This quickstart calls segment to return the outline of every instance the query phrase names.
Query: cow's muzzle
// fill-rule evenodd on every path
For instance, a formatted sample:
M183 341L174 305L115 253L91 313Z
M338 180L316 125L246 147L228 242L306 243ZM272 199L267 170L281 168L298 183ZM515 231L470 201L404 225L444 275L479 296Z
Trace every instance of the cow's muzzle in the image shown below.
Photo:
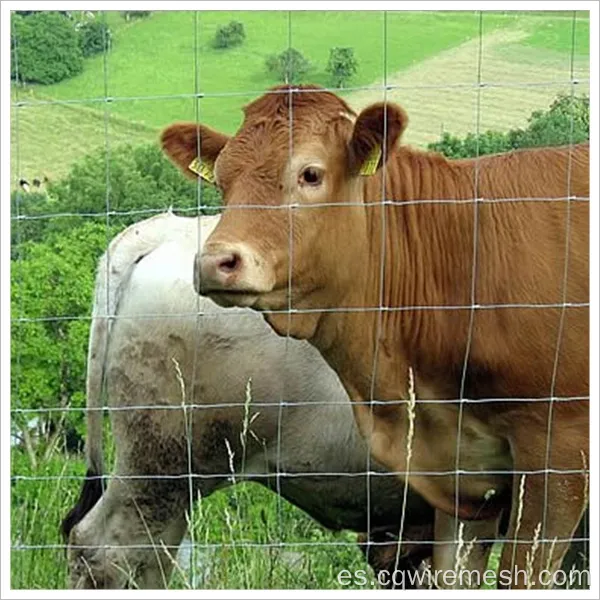
M259 296L272 290L274 286L274 280L263 260L247 246L240 244L219 244L206 244L201 253L196 254L194 265L194 287L197 293L209 297L219 304L226 306L252 306Z

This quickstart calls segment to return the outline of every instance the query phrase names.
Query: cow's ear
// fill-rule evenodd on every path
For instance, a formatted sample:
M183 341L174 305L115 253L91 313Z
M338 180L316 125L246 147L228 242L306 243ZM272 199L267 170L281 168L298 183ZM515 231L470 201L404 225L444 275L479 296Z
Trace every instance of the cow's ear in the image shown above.
M229 139L229 137L202 125L189 123L176 123L166 128L161 135L162 149L174 164L181 169L186 176L194 179L199 176L213 184L214 176L213 172L214 164L219 154Z
M349 147L349 165L351 174L371 175L380 167L384 159L388 157L408 124L408 116L400 106L390 103L378 103L365 108L356 119Z

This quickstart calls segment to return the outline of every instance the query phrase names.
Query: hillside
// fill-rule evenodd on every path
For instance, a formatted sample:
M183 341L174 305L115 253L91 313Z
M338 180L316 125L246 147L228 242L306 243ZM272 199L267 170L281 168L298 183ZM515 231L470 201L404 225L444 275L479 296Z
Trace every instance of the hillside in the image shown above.
M117 11L105 14L114 34L114 44L108 55L88 59L81 75L51 86L29 86L13 91L13 97L23 105L13 109L11 138L13 183L18 177L33 178L41 174L55 178L64 175L73 161L100 146L155 141L161 128L173 121L199 119L227 132L234 132L241 119L240 107L277 81L265 71L265 58L291 45L301 51L313 65L305 80L327 86L326 64L331 46L353 46L360 66L345 95L355 108L383 97L382 82L395 86L386 96L405 105L412 120L406 140L420 145L437 138L442 129L461 134L477 128L477 101L481 107L480 127L508 128L521 125L534 108L546 108L554 96L565 89L571 61L572 13L484 13L482 18L481 79L489 85L478 100L474 85L477 81L480 21L476 12L311 12L154 12L149 18L125 22ZM579 14L575 23L575 71L581 79L589 78L589 21ZM242 46L219 51L211 45L217 27L234 19L243 22L247 38ZM578 86L577 93L586 93L586 84Z

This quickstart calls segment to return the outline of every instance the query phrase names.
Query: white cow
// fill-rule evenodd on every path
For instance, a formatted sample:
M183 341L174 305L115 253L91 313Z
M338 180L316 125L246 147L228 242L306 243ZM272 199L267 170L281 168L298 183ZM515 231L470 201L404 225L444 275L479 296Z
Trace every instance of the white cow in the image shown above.
M88 356L87 400L88 404L87 476L79 501L62 525L69 542L70 581L73 587L121 587L134 584L140 587L163 587L173 565L163 546L175 553L185 533L190 498L203 497L231 483L232 462L236 481L255 480L276 491L331 529L367 530L367 479L364 472L370 468L380 474L370 476L371 506L370 524L374 531L398 532L404 489L394 476L386 476L379 465L369 464L367 448L357 431L347 397L336 376L308 343L277 337L257 313L243 309L226 310L195 294L192 284L193 257L220 217L182 218L167 212L129 227L113 240L99 264ZM432 510L421 498L409 493L404 539L432 540ZM102 495L102 392L105 387L115 441L117 463ZM416 564L432 550L429 543L403 546L403 565Z

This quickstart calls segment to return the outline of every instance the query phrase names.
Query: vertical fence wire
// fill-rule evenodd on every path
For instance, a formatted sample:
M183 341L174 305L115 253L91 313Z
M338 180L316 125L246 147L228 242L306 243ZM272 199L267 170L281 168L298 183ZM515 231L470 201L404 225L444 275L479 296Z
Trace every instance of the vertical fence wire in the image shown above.
M108 342L110 330L112 313L111 301L111 268L110 245L111 238L110 229L111 197L111 177L110 166L111 148L110 141L109 76L108 53L108 40L107 27L103 31L103 42L104 46L102 55L103 83L104 102L103 109L103 127L105 162L105 203L106 217L105 222L106 234L105 243L107 250L105 281L106 292L105 305L108 314L102 316L106 333L105 339L102 349L102 361L103 361L109 346ZM101 423L100 430L101 439L99 443L103 447L104 430L103 423L103 410L96 416ZM105 408L106 396L103 392L105 374L103 371L102 380L100 384L101 388L97 391L101 394L102 407ZM104 569L108 569L109 561L106 548L102 554ZM103 525L105 532L107 529L107 513L103 512ZM102 473L102 489L105 494L106 486L105 473ZM106 11L102 11L103 24L106 26ZM94 327L93 320L90 328Z
M19 41L16 34L14 20L11 19L11 50L15 68L15 77L16 85L14 89L15 100L10 112L12 121L11 126L11 137L14 137L15 144L11 151L15 156L15 177L16 191L14 195L14 205L15 217L19 219L21 212L21 190L20 115L20 95L19 84L20 80ZM21 386L22 372L21 355L18 351L15 360L15 369L11 369L11 395L10 404L12 409L14 401L12 397L14 380L14 389L16 396L16 404L20 409L21 401ZM21 267L23 255L22 250L22 228L20 220L11 223L11 263L13 254L12 241L12 235L14 230L17 249L15 258L19 267ZM11 339L16 329L18 342L20 347L23 339L24 324L20 323L16 326L11 322ZM26 446L28 438L28 416L24 413L21 425L25 430L23 435ZM21 293L18 304L19 318L25 316L24 297ZM19 288L23 289L23 277L22 268L17 269ZM23 569L24 554L19 552L19 567ZM12 197L11 199L11 213L12 211ZM14 273L15 269L10 269Z
M191 379L191 384L186 392L182 390L183 397L182 402L189 413L189 421L185 421L188 470L188 500L189 504L188 513L188 530L191 543L190 576L193 587L197 581L197 554L195 517L195 484L193 476L194 471L193 448L193 425L195 410L187 408L187 394L190 394L190 404L200 403L202 399L196 397L197 366L198 358L198 345L194 343ZM201 97L200 93L199 32L200 15L198 11L193 11L193 54L194 117L196 124L196 157L203 163L200 129L201 112L200 107ZM202 222L201 213L203 182L201 177L196 177L196 196L197 224L196 230L197 244L196 252L198 257L202 248ZM196 295L195 339L199 339L199 334L202 322L201 300L199 295ZM203 498L199 497L197 502L202 503ZM195 269L195 265L190 265L190 269Z
M376 387L377 371L384 316L384 307L386 255L386 236L387 160L387 133L388 127L387 118L388 114L387 97L387 11L383 11L382 16L383 43L382 52L382 60L384 104L384 109L381 169L380 177L381 181L381 193L379 198L380 222L381 227L379 272L378 287L378 309L373 339L372 359L369 398L369 430L367 441L366 473L367 525L367 540L371 540L372 532L372 501L371 496L372 446L373 430L375 421L374 410L376 395ZM371 551L367 545L367 552ZM377 210L374 206L372 210Z
M546 540L546 532L548 516L548 501L552 438L552 434L556 388L560 358L561 343L563 337L565 318L568 305L568 282L571 233L571 210L572 204L571 200L572 192L571 185L573 154L574 112L574 105L573 100L575 93L574 63L575 59L576 31L576 11L573 11L572 18L569 72L571 105L569 131L569 150L567 160L567 179L566 184L567 190L565 204L565 224L564 259L561 295L561 305L557 330L556 347L552 370L547 422L545 453L544 484L544 498L541 533L542 538Z
M469 300L470 306L467 336L460 383L457 426L455 470L454 531L454 540L458 543L459 535L460 476L460 448L462 437L464 410L465 391L477 304L476 292L477 288L478 260L479 226L479 174L481 106L483 49L483 14L481 10L478 14L478 48L477 52L476 115L476 134L475 163L473 187L473 236L471 276Z

